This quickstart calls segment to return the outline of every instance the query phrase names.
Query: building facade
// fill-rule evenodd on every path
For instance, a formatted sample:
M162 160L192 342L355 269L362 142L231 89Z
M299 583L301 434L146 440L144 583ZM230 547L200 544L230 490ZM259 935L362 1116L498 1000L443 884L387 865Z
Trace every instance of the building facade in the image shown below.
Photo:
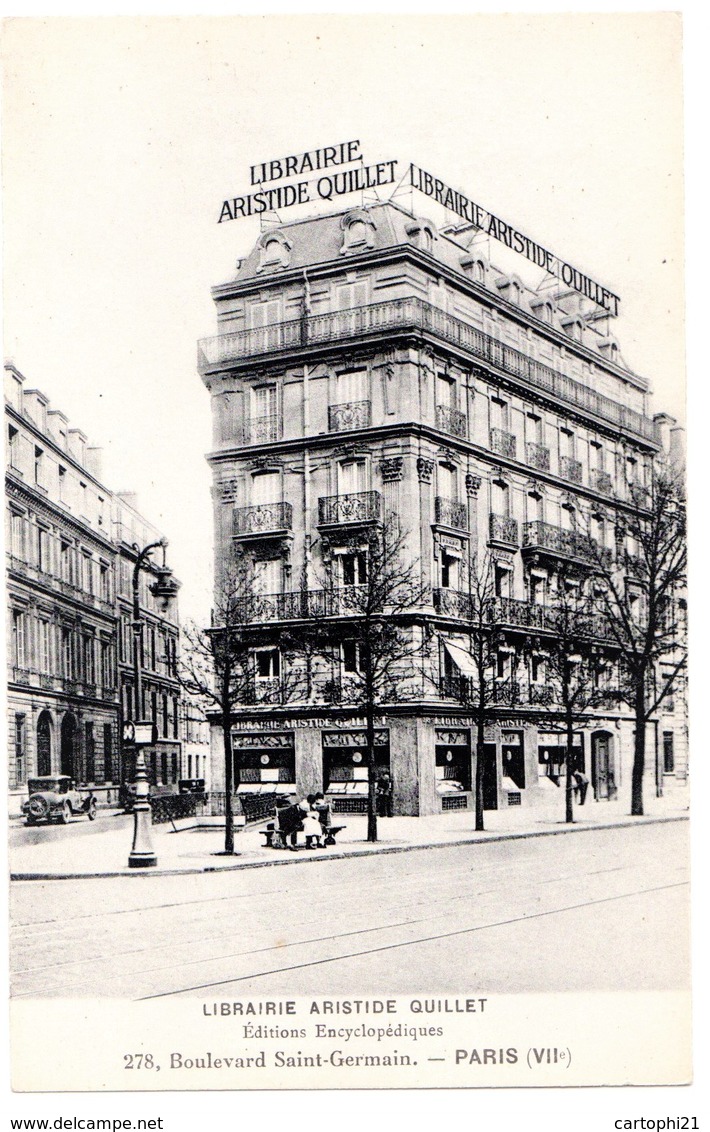
M367 564L358 550L358 532L396 515L427 600L411 629L427 637L426 659L412 673L406 696L381 706L375 741L377 763L393 774L395 813L428 814L471 805L471 759L474 721L455 692L470 634L465 618L471 571L486 555L493 563L496 605L496 702L486 731L485 807L533 804L553 791L563 755L558 714L549 699L544 662L545 615L570 577L584 580L598 554L632 559L635 547L617 547L618 517L648 480L659 445L646 381L629 370L600 310L551 278L535 292L491 260L487 241L466 228L437 231L433 223L389 202L269 228L239 266L234 279L213 289L219 333L199 345L199 370L211 397L213 424L213 500L217 574L237 546L253 565L254 585L262 597L254 621L255 687L252 703L240 707L233 737L241 790L324 789L340 811L365 809L367 784L362 713L328 696L359 662L347 640L347 589L362 583ZM578 759L600 800L628 787L633 743L632 718L619 707L588 712L578 727ZM322 620L324 591L329 591L335 647L316 680L294 692L284 640L308 627L311 610ZM663 758L651 725L647 774L651 783L663 775ZM596 646L601 667L612 677L617 656L603 633ZM223 783L222 747L214 725L212 785Z
M131 548L124 537L130 528L132 541L145 536L145 522L130 507L132 527L126 522L126 501L110 492L102 482L101 454L38 389L26 389L24 376L10 364L5 366L8 731L10 812L18 812L29 776L63 773L97 789L100 797L115 801L116 789L129 773L121 751L121 725L125 712L125 610ZM176 679L152 668L150 625L171 640L169 655L174 672L177 638L177 614L155 613L145 579L141 578L141 600L147 644L144 662L146 688L165 689L169 696L169 752L180 751L170 720L178 718ZM161 720L162 700L155 703L157 720Z

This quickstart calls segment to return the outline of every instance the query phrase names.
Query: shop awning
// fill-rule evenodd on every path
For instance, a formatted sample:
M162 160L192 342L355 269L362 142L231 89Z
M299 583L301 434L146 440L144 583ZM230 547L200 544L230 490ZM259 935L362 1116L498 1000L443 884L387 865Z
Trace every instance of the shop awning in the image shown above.
M444 647L454 663L464 677L477 679L477 671L472 656L464 649L460 646L453 643L448 640L444 640Z

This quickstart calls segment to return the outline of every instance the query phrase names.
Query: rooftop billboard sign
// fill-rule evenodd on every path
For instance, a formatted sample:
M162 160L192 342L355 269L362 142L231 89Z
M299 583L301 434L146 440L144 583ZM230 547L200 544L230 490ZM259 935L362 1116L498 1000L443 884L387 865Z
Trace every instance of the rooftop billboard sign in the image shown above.
M222 202L218 223L280 212L291 207L321 201L331 202L342 196L402 183L420 192L480 231L521 255L612 316L618 315L620 300L618 296L505 221L417 165L410 163L407 172L397 181L397 159L365 166L359 140L350 140L313 150L268 160L251 166L249 191Z

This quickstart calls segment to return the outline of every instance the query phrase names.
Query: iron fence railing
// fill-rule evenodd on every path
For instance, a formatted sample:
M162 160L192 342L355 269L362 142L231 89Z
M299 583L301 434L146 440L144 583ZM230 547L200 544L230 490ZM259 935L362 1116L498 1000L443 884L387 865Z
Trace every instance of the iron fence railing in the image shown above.
M344 403L330 406L328 411L329 431L336 432L369 427L371 420L371 402L367 400Z
M300 318L266 327L233 332L202 340L198 347L198 363L201 373L232 360L245 359L266 353L353 337L411 328L429 333L464 350L493 369L517 377L551 395L651 441L656 441L656 429L653 420L485 333L475 327L420 299L412 297Z
M568 456L560 456L560 474L564 479L577 484L582 484L582 466L581 462Z
M612 556L611 551L598 545L594 539L578 531L568 530L537 520L524 523L523 534L523 547L549 550L564 556L578 559L607 568L611 566Z
M468 517L466 504L461 502L437 496L435 499L435 519L437 523L459 530L466 530Z
M280 415L274 413L247 419L242 426L242 442L246 445L272 442L281 439L281 420Z
M379 492L373 491L362 492L319 498L319 524L344 524L375 521L380 518L381 506L381 497Z
M237 508L233 513L233 536L239 536L282 531L291 529L292 523L292 504L281 502L276 502Z
M502 542L514 546L519 545L518 526L517 520L507 517L490 513L490 539L493 541Z
M539 470L549 471L550 467L550 449L538 443L526 442L526 460L529 465Z
M509 458L516 458L516 436L502 429L493 427L490 430L490 445L491 451Z
M439 429L457 437L466 438L467 434L467 426L466 415L462 412L449 406L439 404L436 408L436 416L437 426Z
M604 495L611 495L613 490L612 476L608 472L598 469L593 469L590 473L590 483L593 489Z

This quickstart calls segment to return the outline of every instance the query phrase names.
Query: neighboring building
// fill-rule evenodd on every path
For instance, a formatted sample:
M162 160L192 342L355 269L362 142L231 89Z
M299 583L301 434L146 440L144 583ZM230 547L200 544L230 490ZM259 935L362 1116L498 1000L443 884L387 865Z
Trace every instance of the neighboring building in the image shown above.
M200 342L198 367L212 399L215 548L217 571L236 544L253 560L255 584L264 596L255 630L257 673L254 703L240 707L234 726L234 750L243 789L325 789L341 811L364 809L367 775L362 717L327 696L358 662L347 643L347 614L331 618L340 658L313 685L312 694L278 702L289 659L279 646L286 628L292 637L321 599L325 576L344 595L366 567L353 552L353 535L393 512L409 530L407 550L430 594L427 621L433 631L427 669L413 676L408 700L383 706L376 736L377 762L393 772L395 812L421 815L471 805L472 719L453 692L467 635L465 614L469 563L489 552L495 560L498 628L497 704L487 731L484 789L486 808L533 803L554 787L563 744L547 694L544 658L544 606L554 602L563 575L587 576L596 554L615 555L615 515L633 504L633 485L644 485L659 447L645 380L628 369L598 307L550 278L535 292L490 262L486 242L466 228L443 231L390 202L281 225L265 231L232 280L213 289L220 335ZM578 729L578 760L592 778L596 798L604 798L630 783L633 721L627 709L590 712ZM212 785L224 784L219 728L214 724ZM599 665L612 674L618 655L605 637L598 642ZM659 770L650 757L647 768L650 784Z
M36 389L26 389L24 376L12 365L5 365L6 461L6 527L8 619L8 707L10 808L17 812L28 776L66 772L79 782L96 786L105 798L115 798L115 787L127 777L121 753L121 710L118 649L119 609L124 609L126 544L121 535L124 503L102 484L100 449L89 447L85 436ZM172 641L170 656L174 668L177 633L176 613L169 622L145 610L149 623L167 627ZM170 716L175 713L175 740L179 708L172 705L178 684L158 673L154 685L170 689ZM144 521L132 512L138 525L133 532L142 538ZM179 766L179 742L171 742L170 750L177 750ZM146 672L146 689L154 673Z
M203 779L208 790L210 783L210 725L200 705L183 692L181 710L182 779Z
M116 611L118 619L118 678L120 693L120 720L151 719L157 726L158 742L149 752L147 760L149 778L152 784L176 785L181 775L180 708L180 689L177 677L177 661L179 629L177 602L166 610L149 589L155 578L153 561L162 562L160 549L154 551L154 558L142 567L138 580L142 627L141 650L142 665L141 672L142 702L136 715L133 647L133 573L139 550L162 539L160 532L142 517L136 508L136 496L131 493L118 493L113 497L114 537L116 548ZM132 778L132 768L127 768L126 777Z

